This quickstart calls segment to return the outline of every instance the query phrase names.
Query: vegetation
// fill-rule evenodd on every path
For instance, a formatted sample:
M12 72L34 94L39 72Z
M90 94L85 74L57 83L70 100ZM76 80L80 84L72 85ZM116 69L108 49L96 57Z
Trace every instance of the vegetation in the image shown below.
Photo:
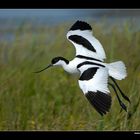
M74 48L70 42L66 38L66 33L70 26L69 23L53 27L45 26L38 26L38 28L34 28L31 23L24 23L14 30L5 30L0 27L0 34L4 35L9 34L13 34L13 40L0 40L0 130L91 130L95 131L99 130L103 131L110 130L140 130L140 120L139 122L140 114L140 64L140 32L131 29L134 28L133 24L126 22L121 29L115 24L110 30L106 31L106 24L100 23L101 24L92 23L94 34L100 41L103 45L107 56L106 62L111 62L121 60L126 64L128 75L126 79L118 82L121 88L124 92L131 100L131 104L123 100L128 108L128 112L122 111L120 113L120 106L114 92L111 88L112 104L110 112L102 118L89 103L80 89L77 82L78 78L70 75L60 68L51 68L41 73L37 74L33 73L34 71L39 70L49 64L52 58L56 56L62 56L70 60L74 58L75 52Z

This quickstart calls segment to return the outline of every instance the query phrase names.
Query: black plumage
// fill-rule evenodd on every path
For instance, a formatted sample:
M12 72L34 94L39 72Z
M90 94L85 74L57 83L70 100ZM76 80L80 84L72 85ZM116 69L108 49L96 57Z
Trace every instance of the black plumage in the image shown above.
M82 73L79 79L80 80L88 80L92 79L95 73L97 72L98 68L99 67L91 67L93 68L89 68Z
M91 26L87 23L83 21L76 21L69 30L79 30L77 29L82 30L92 30Z
M68 37L69 39L75 43L76 43L83 46L84 47L89 50L93 52L97 52L96 51L90 42L85 38L81 36L77 35L72 35Z
M95 92L91 91L87 91L89 92L85 94L86 97L91 104L96 110L96 111L101 114L100 115L104 116L102 115L106 114L107 111L108 113L111 106L111 102L112 100L110 95L99 91Z

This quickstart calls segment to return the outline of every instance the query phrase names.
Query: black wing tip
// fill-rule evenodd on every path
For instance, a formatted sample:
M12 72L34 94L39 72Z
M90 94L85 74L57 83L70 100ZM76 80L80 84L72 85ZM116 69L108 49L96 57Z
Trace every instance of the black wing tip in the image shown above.
M88 23L84 21L79 21L79 20L75 22L69 30L79 30L77 29L84 30L92 30L92 28Z
M112 99L111 101L111 96L105 93L98 91L97 92L89 91L89 92L85 94L85 95L91 104L101 116L105 115L108 111L109 112L111 105Z

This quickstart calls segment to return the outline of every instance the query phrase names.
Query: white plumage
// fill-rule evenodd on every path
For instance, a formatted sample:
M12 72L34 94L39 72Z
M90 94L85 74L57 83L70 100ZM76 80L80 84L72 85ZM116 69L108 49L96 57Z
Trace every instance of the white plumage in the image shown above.
M110 93L110 92L108 88L108 72L107 68L105 68L99 67L99 68L93 77L89 80L82 80L84 81L79 80L79 85L80 87L84 93L85 94L89 91L91 91L95 92L100 91L106 94ZM90 67L94 68L93 66ZM81 74L82 74L82 73L80 70Z
M120 99L118 95L117 91L115 87L116 86L120 92L123 98L130 102L129 98L122 92L115 80L115 79L120 80L124 79L127 76L125 64L121 61L114 62L112 63L105 63L103 62L106 57L103 47L99 41L92 35L92 30L91 26L87 23L82 21L76 21L78 22L74 23L66 35L68 40L74 45L76 53L76 55L74 59L70 61L62 57L57 57L53 58L51 64L42 70L41 71L37 71L37 73L42 71L52 66L62 66L64 70L71 74L79 74L79 79L78 81L80 88L83 92L86 97L93 107L102 115L106 114L109 110L111 106L111 100L110 91L108 87L108 83L113 88L115 93L116 93L118 100L122 108L127 111L126 107ZM109 76L115 85L111 83L109 83Z
M67 38L74 46L76 50L76 55L82 55L92 57L100 60L104 60L106 57L105 53L101 44L92 34L93 33L89 30L85 30L83 31L79 30L75 30L73 31L69 31L67 34ZM69 37L70 36L72 35L78 35L83 37L87 39L88 39L88 40L92 45L96 51L97 52L93 52L88 50L82 45L77 44L70 40Z
M112 62L114 63L107 64L107 67L109 71L109 76L111 76L116 79L119 80L120 80L124 79L127 75L125 64L121 61L116 61L118 62Z

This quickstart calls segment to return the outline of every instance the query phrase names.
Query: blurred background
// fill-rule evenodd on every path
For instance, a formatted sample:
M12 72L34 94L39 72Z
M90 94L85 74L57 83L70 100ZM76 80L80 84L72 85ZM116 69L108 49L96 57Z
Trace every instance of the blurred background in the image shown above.
M140 50L140 10L100 9L0 9L0 130L94 130L92 131L100 130L104 131L109 130L140 130L140 104L140 58L139 54ZM112 103L111 110L106 116L102 117L95 111L84 96L78 85L77 78L66 73L60 68L53 68L38 74L34 74L33 72L42 68L49 64L52 58L56 56L62 56L70 60L75 56L75 51L73 46L66 38L66 34L69 29L77 20L82 20L87 22L92 26L95 37L100 41L104 48L107 56L106 62L110 63L111 62L121 60L126 64L128 75L126 79L118 82L121 88L131 101L131 105L122 99L128 108L128 112L120 111L120 107L113 90L111 88Z

